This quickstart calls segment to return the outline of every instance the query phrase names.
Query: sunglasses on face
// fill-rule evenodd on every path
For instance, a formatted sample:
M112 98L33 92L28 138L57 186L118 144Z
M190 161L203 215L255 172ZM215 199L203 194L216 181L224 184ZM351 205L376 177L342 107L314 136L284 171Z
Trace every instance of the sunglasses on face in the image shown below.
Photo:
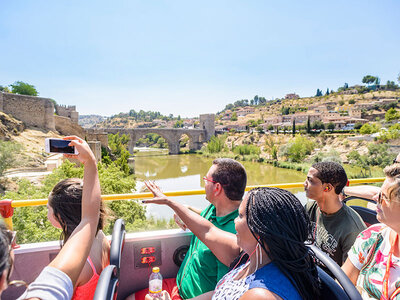
M207 178L205 175L203 178L204 181L208 181L213 183L217 183L217 182Z
M389 199L385 199L383 195L382 196L382 192L379 192L377 202L378 204L382 205L382 203L384 200L386 204L389 204Z

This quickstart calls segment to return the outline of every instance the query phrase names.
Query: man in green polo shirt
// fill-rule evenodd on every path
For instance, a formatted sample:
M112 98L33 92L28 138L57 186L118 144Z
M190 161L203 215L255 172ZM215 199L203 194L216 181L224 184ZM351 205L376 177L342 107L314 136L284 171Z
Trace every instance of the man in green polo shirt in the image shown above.
M218 228L236 234L234 220L238 215L238 208L244 194L247 181L247 176L244 167L238 162L234 160L225 158L214 159L212 166L204 177L206 198L211 204L199 214L204 218L199 218L194 212L185 206L173 200L166 197L154 183L150 182L146 182L146 186L151 190L155 197L144 202L168 205L171 208L180 216L184 223L178 223L181 227L190 229L194 234L190 243L189 249L175 279L165 279L163 283L163 289L169 292L172 299L188 299L213 290L220 279L227 273L230 262L223 259L223 255L214 253L218 251L218 243L224 241L215 241L215 243L209 243L211 250L201 241L213 236L208 231L204 231L200 219L209 221ZM147 289L135 293L135 298L131 297L128 299L143 299L147 293ZM218 260L215 254L221 259Z

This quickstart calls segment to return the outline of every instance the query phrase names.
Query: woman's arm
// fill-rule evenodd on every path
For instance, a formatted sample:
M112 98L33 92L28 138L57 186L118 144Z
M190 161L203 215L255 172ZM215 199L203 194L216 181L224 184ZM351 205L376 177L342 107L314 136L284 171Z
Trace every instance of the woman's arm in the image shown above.
M87 143L83 140L77 137L64 137L65 140L72 140L70 145L76 147L79 153L78 155L65 155L66 157L77 158L84 166L84 172L82 202L82 216L80 224L76 227L70 237L54 260L48 265L64 272L71 280L74 287L84 266L92 245L98 224L100 204L102 200L96 162L95 158Z
M365 198L373 200L376 195L380 193L380 187L373 186L369 185L362 185L360 186L348 186L344 187L344 193L348 196L352 196Z
M356 287L357 280L360 272L361 271L357 269L350 260L348 257L345 262L341 267L344 272L349 278Z

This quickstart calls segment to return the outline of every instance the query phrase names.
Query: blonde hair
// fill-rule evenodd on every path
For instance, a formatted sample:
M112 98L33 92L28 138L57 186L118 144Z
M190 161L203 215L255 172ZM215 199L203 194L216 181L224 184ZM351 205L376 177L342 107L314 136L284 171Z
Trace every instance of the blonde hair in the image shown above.
M384 168L384 173L386 177L391 179L394 181L389 185L388 190L388 197L390 201L393 201L400 202L400 163L396 163L396 164L391 165Z

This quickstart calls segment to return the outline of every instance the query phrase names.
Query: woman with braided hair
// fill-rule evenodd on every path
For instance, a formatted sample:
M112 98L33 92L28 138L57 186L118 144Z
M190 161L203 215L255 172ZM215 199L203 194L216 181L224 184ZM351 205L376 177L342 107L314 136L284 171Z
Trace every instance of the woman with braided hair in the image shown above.
M319 299L320 282L313 255L305 244L311 236L311 224L302 204L291 192L276 188L258 188L250 191L240 205L239 210L239 215L235 220L236 240L232 239L232 234L218 229L205 221L198 220L201 230L197 228L196 233L220 258L217 251L223 252L226 256L230 256L230 249L242 248L249 258L244 264L235 267L219 281L214 291L209 292L192 299L211 299L215 300L224 299L238 299L242 300L257 299ZM169 295L163 291L163 299L169 299ZM197 218L193 213L188 217ZM145 299L151 299L150 295ZM211 244L215 244L214 249Z
M276 188L258 188L250 191L239 207L239 215L235 222L237 233L237 244L249 255L249 259L246 263L227 274L217 285L212 299L302 299L317 299L319 294L319 282L317 270L313 259L305 242L310 237L311 225L304 209L299 200L290 192Z

